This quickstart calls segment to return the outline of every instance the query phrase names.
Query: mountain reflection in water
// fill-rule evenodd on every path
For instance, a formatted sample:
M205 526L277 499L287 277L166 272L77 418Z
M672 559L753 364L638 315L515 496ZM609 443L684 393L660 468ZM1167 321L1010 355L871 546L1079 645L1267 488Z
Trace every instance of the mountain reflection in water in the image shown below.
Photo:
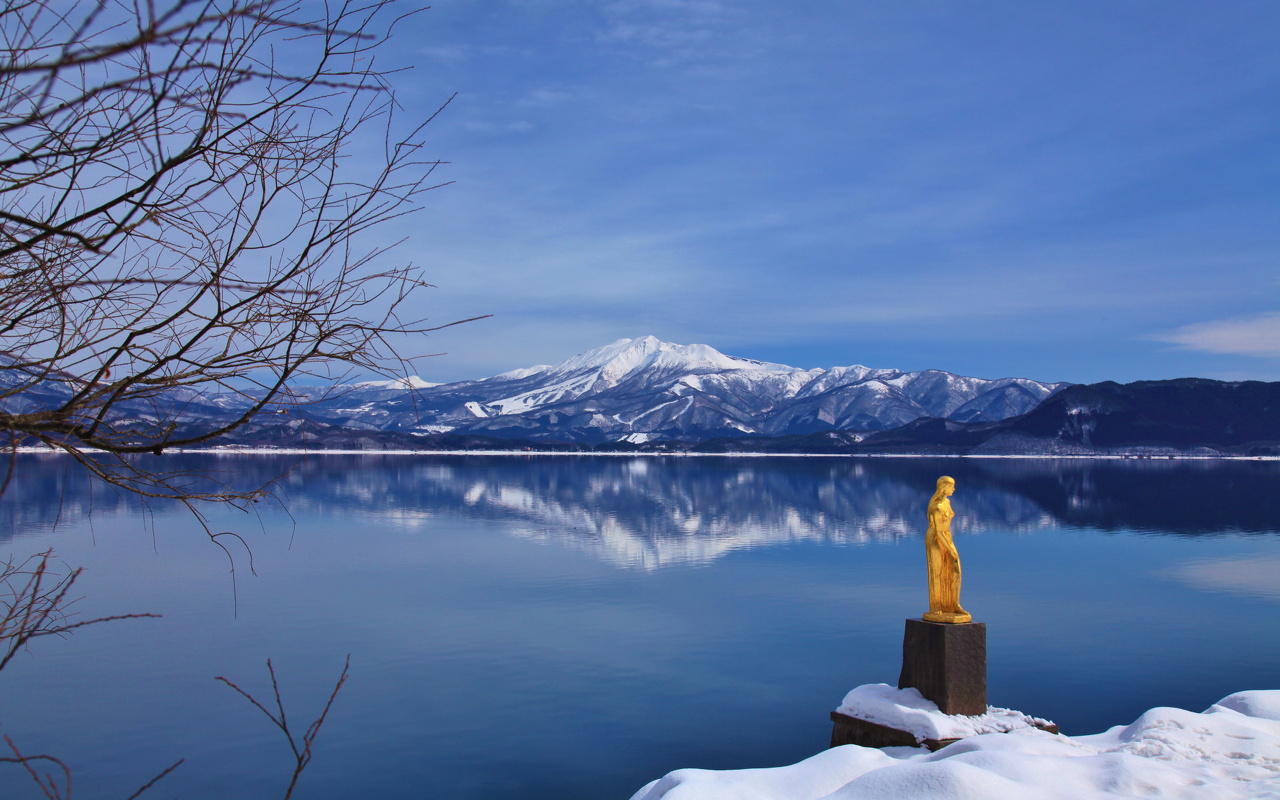
M737 549L806 541L853 544L923 535L923 510L938 474L950 474L958 480L956 531L970 534L992 529L1029 531L1052 525L1186 535L1274 531L1280 518L1280 493L1274 492L1280 465L1273 461L865 458L825 457L782 458L700 457L319 455L315 456L187 454L146 459L169 468L208 473L246 488L277 480L277 499L292 513L341 511L396 525L448 514L523 522L512 531L532 538L565 541L615 566L651 569L682 563L704 563ZM156 510L165 506L94 483L65 457L32 455L19 458L19 479L0 504L0 537L98 514L132 513L144 506Z

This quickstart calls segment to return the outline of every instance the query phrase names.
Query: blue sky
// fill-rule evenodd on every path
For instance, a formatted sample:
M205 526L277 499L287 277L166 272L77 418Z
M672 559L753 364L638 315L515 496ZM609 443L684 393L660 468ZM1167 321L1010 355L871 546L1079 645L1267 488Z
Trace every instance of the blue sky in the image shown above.
M423 296L425 311L437 322L489 313L493 318L444 331L406 349L449 354L417 363L418 374L435 381L483 377L513 367L552 362L620 338L650 334L678 343L705 343L730 354L808 367L852 364L1084 382L1182 377L1280 380L1280 5L1272 0L1051 2L789 0L440 0L399 27L388 60L414 67L398 79L399 100L413 113L428 113L456 91L459 96L430 127L427 147L453 185L426 195L425 211L393 232L411 237L397 254L412 259L438 288Z

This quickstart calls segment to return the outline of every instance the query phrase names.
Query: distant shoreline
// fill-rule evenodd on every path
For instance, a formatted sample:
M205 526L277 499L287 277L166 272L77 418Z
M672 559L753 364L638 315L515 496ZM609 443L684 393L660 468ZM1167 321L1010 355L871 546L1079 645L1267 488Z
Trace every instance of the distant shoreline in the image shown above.
M520 457L543 456L565 457L680 458L884 458L1069 460L1159 461L1176 460L1218 461L1280 461L1279 456L1160 454L1098 454L1094 455L1076 454L954 454L860 453L807 453L697 452L682 451L668 452L637 451L471 450L388 450L221 447L196 449L178 448L167 450L164 454L249 455L304 455L313 456L336 455L451 456L503 456ZM23 454L66 455L65 451L40 447L19 447L16 452Z

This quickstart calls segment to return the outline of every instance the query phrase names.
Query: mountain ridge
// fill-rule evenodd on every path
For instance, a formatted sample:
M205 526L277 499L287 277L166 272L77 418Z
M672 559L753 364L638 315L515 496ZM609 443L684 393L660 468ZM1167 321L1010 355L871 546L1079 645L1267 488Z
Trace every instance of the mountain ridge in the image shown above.
M806 369L726 355L705 344L677 345L647 336L616 341L554 364L518 369L483 379L428 386L403 397L376 398L384 417L375 419L367 393L354 387L335 400L321 399L305 407L309 417L331 424L392 432L428 434L449 433L491 437L591 444L709 439L724 436L786 435L838 429L873 431L895 427L921 417L943 415L966 421L992 421L1026 411L1069 384L1040 382L1022 378L980 379L934 370L915 372L854 366Z
M291 387L292 400L275 404L217 444L330 449L402 449L747 452L982 455L1061 455L1174 453L1280 455L1280 383L1214 381L1202 378L1076 385L1017 378L981 379L934 369L910 372L857 365L807 369L726 355L707 345L678 345L647 337L619 340L550 365L536 365L477 380L435 384L416 376L341 385ZM137 427L141 436L160 422L176 419L180 426L237 417L254 401L251 394L200 395L177 388L144 404L121 405L112 424ZM53 377L11 389L0 403L11 412L52 404L72 388Z
M1280 383L1252 381L1225 382L1195 377L1161 381L1109 382L1068 386L1027 413L993 422L969 423L937 418L921 418L896 428L852 439L842 432L750 442L752 449L765 452L837 452L871 454L994 455L1119 455L1150 456L1180 454L1280 457ZM701 443L700 449L721 452L740 450L740 443L721 440Z

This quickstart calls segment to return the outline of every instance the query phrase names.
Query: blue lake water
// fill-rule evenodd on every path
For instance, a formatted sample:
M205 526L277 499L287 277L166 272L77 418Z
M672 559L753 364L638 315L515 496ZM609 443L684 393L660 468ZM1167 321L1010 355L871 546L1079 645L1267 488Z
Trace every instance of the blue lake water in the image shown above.
M153 791L156 798L277 798L288 781L292 760L284 740L266 719L213 677L221 675L268 699L267 657L275 665L291 721L300 729L319 712L349 652L352 672L321 732L297 798L496 798L624 800L647 781L678 767L735 768L789 764L826 747L830 710L858 683L897 682L904 619L925 611L924 508L938 474L957 478L955 533L964 569L963 603L989 630L989 702L1055 719L1067 734L1097 732L1160 704L1199 710L1237 689L1280 688L1280 469L1276 462L1125 461L970 459L384 456L191 456L154 462L222 472L229 480L250 483L280 475L279 502L210 515L212 530L239 532L253 553L234 546L236 592L224 556L183 508L117 495L53 456L21 456L16 483L0 501L0 555L23 556L52 547L63 563L86 568L78 586L80 618L135 612L162 613L161 619L114 622L38 641L0 673L0 729L25 752L57 755L73 768L75 798L122 798L179 757L187 761ZM0 798L40 796L16 768L0 764Z

